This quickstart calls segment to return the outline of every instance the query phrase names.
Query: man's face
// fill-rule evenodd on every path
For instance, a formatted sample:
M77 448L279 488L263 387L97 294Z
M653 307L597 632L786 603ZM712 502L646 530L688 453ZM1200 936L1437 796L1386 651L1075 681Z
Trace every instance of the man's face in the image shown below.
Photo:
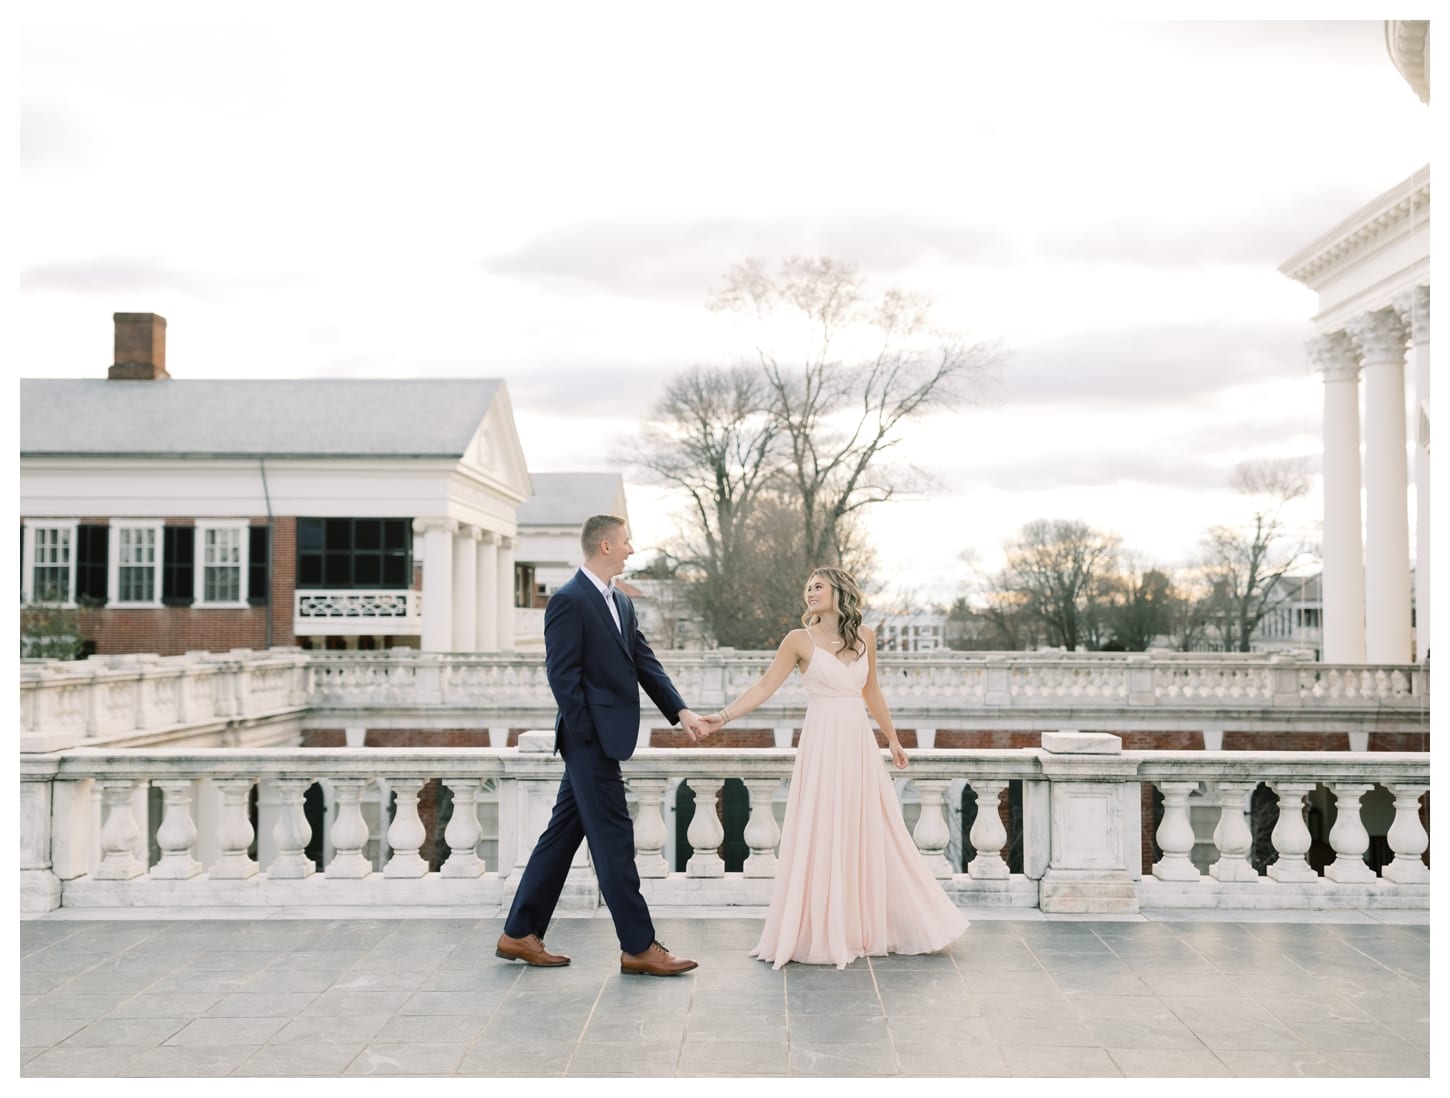
M624 572L625 563L633 551L627 523L614 528L600 541L600 556L608 564L610 579Z

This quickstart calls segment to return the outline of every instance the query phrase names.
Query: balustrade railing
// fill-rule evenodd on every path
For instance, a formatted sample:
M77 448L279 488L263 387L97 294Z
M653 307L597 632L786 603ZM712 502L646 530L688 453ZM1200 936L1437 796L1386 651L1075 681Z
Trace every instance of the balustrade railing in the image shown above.
M505 904L552 805L562 767L545 733L528 733L522 749L221 749L113 751L91 748L21 757L21 909L41 912L63 906L362 904ZM1040 907L1045 911L1130 912L1146 907L1429 907L1428 835L1419 815L1430 791L1428 754L1327 752L1120 752L1113 737L1053 733L1039 751L914 751L908 774L896 778L920 857L959 904ZM793 750L644 749L625 764L640 874L651 903L763 905L769 897ZM1308 857L1316 840L1304 802L1331 797L1337 818L1325 837L1334 857L1321 869ZM1146 863L1141 854L1145 782L1162 794L1162 820L1150 829L1161 857ZM597 905L586 849L581 847L567 902ZM1278 820L1267 837L1249 806L1261 786L1278 797ZM739 781L747 807L743 821L728 821L717 805L731 781ZM683 836L673 823L682 785L695 793L694 814ZM1373 840L1392 853L1378 873L1365 858ZM1369 801L1388 798L1393 807L1388 821L1376 817ZM739 869L727 868L726 846L738 848ZM1218 810L1206 834L1203 808Z

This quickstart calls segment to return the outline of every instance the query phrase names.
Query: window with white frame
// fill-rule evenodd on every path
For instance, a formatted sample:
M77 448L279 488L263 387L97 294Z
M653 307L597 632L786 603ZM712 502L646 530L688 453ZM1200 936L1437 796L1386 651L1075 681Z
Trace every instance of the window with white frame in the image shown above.
M74 554L76 522L40 523L27 521L24 531L25 564L22 597L27 603L70 604L74 602Z
M196 528L200 551L200 566L197 570L197 605L244 605L247 598L248 539L248 524L242 521L213 523L197 521Z
M119 605L160 605L163 556L163 524L159 522L141 522L126 520L112 520L110 541L112 548L110 556L111 578L108 588L115 593L115 602Z

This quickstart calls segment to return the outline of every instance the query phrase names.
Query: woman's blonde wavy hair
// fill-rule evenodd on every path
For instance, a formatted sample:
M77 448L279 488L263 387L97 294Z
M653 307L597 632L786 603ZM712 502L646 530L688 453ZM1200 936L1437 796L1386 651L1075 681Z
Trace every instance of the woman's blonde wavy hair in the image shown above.
M806 583L818 576L827 582L831 588L833 605L839 616L838 631L846 649L864 655L864 645L860 640L859 633L863 618L863 595L854 578L845 570L834 567L819 567L812 572ZM820 617L808 611L801 616L802 625L808 628L820 621Z

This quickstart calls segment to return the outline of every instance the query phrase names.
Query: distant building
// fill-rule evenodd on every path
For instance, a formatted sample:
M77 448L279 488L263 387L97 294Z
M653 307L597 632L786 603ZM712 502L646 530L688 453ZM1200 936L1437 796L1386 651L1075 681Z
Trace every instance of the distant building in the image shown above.
M518 509L518 560L529 562L533 570L528 606L542 608L552 594L575 574L583 560L579 537L582 525L590 517L597 514L613 514L628 520L628 511L622 475L614 472L555 472L531 474L534 492Z
M1348 216L1283 262L1280 271L1319 295L1307 354L1323 378L1323 527L1324 659L1328 662L1401 664L1424 659L1431 645L1430 336L1430 168L1427 164ZM1427 105L1430 99L1430 22L1385 21L1386 43L1390 58L1415 94ZM1407 500L1412 472L1416 504L1413 555ZM1419 610L1417 626L1411 622L1411 559L1418 566L1413 599ZM1407 403L1413 410L1407 432ZM1413 458L1407 470L1407 441Z
M908 613L879 615L868 621L876 633L878 650L893 652L926 652L946 649L948 615L944 612L929 610Z
M115 361L106 378L20 381L20 501L22 630L28 609L64 613L89 648L99 653L149 652L163 655L279 645L337 648L417 647L435 651L488 652L514 649L514 610L533 593L533 569L515 562L519 508L533 493L505 385L501 380L172 380L166 368L166 321L153 313L115 315Z
M688 599L688 581L672 578L652 578L637 576L620 583L634 599L641 631L655 650L681 649L698 650L712 647L712 638L703 617L694 610Z

